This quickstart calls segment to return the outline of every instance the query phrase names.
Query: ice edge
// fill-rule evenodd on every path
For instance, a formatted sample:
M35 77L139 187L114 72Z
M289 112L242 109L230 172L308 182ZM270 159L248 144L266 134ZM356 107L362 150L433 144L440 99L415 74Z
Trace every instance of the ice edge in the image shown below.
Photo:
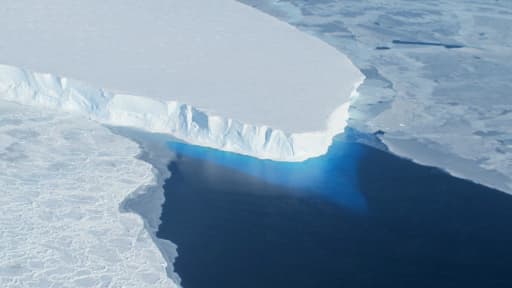
M46 73L37 73L22 68L0 64L0 98L22 104L54 109L82 114L93 120L104 124L138 128L151 132L164 133L193 144L251 156L263 159L295 162L326 154L334 136L344 131L348 119L350 102L358 95L357 88L364 80L363 76L355 83L349 99L334 110L326 121L326 129L322 131L315 131L300 133L289 133L264 125L260 126L242 123L234 119L211 114L186 104L171 101L165 102L145 97L111 92L104 89L95 88L81 81Z

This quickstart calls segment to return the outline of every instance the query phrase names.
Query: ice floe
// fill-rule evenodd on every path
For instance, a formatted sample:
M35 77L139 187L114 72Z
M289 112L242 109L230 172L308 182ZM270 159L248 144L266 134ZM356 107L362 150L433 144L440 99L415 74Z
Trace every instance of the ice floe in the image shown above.
M144 185L157 184L151 165L134 158L140 152L137 144L123 137L112 134L108 129L94 122L69 114L55 113L0 101L0 204L2 208L0 216L0 287L177 287L166 272L167 263L144 226L143 220L134 213L121 213L119 205L130 194Z

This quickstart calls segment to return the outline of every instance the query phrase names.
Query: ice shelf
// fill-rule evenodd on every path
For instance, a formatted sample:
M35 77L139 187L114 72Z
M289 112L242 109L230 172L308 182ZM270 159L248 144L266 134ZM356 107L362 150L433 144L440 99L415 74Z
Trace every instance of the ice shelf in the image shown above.
M114 0L106 2L97 0L82 2L62 0L37 1L33 0L8 0L3 2L0 11L0 63L7 65L0 67L0 87L10 101L89 113L94 120L116 125L133 126L159 132L169 133L192 143L274 160L298 161L325 153L334 135L343 131L348 117L349 102L364 77L345 55L320 40L301 32L289 25L243 4L230 0L202 1L198 0L180 1L175 0L146 2Z

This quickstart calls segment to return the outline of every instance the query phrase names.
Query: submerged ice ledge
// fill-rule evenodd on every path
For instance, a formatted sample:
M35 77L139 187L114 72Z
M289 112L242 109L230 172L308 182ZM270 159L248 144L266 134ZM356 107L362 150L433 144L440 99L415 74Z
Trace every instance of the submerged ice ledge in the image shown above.
M42 107L77 113L104 124L139 128L147 131L170 134L189 143L247 155L259 158L281 161L300 161L326 153L335 135L343 132L349 116L348 112L350 101L340 104L326 120L326 130L295 133L291 133L263 125L258 126L202 111L186 104L173 101L165 101L139 96L116 93L93 87L80 81L45 73L38 73L12 66L0 65L0 98L22 104ZM357 87L362 83L362 79L355 84L349 99L353 99L357 94Z

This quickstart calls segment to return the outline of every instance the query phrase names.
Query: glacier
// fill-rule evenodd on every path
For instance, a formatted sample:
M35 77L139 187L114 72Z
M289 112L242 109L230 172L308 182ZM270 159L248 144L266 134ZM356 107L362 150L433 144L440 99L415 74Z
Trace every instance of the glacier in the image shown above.
M150 5L136 1L88 1L83 3L61 0L40 1L30 0L6 0L0 10L0 80L0 93L4 99L24 104L80 113L105 124L142 128L148 131L167 133L191 143L267 159L286 161L299 161L325 153L334 135L342 132L349 117L348 108L364 78L358 68L343 54L324 42L253 8L231 0L207 1L155 1Z
M284 161L299 161L325 153L335 135L343 131L349 118L349 107L365 77L346 56L324 42L270 16L235 1L161 0L150 2L112 0L108 1L26 0L5 0L0 7L0 161L0 204L3 209L0 218L0 286L8 287L180 287L180 278L174 273L172 264L177 254L174 243L157 238L163 179L170 176L166 166L173 155L147 138L145 132L163 133L191 143L262 158Z

